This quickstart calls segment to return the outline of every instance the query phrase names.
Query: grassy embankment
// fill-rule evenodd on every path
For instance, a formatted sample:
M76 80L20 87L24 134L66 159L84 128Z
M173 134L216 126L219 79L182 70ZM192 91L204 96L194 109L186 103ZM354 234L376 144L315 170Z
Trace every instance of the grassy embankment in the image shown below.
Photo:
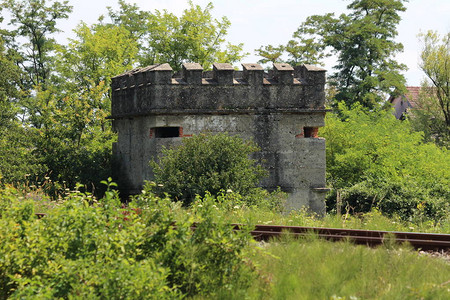
M165 269L144 266L158 281L152 286L153 292L172 297L219 298L278 299L448 299L450 295L450 264L448 260L421 254L405 246L399 247L389 243L381 247L375 248L354 245L348 242L332 243L309 237L299 240L281 240L268 243L247 243L227 236L221 228L203 233L203 243L187 232L172 231L155 222L154 227L166 230L157 240L162 242L156 256ZM10 261L0 261L0 273L6 281L11 280L13 286L20 287L22 295L34 297L44 292L51 296L56 288L68 295L76 296L70 289L73 285L86 295L93 295L99 291L109 291L111 295L129 296L133 291L117 282L114 276L100 276L104 270L114 270L117 266L111 262L121 262L120 267L127 272L123 278L133 285L135 276L133 270L139 265L136 250L146 245L145 251L153 251L147 230L141 225L150 220L162 220L167 223L173 220L182 220L185 225L195 220L217 220L222 224L234 222L255 224L259 223L413 231L432 231L449 233L449 220L425 220L417 216L416 223L404 222L397 218L388 218L375 211L361 216L327 216L320 218L310 215L303 211L289 214L276 213L266 208L248 207L231 203L219 203L213 204L199 200L190 209L183 208L178 204L164 202L170 206L151 206L150 211L121 225L117 218L121 206L111 206L113 202L95 201L87 195L70 193L59 204L43 200L42 194L9 190L2 192L2 205L4 213L2 225L7 226L2 231L8 239L3 241L0 258L23 253L20 269ZM192 280L196 278L207 285L210 279L204 277L198 268L199 264L219 277L214 271L217 256L225 259L220 265L222 272L227 270L227 248L238 251L234 267L247 263L252 268L240 270L238 282L230 279L221 288L211 289L204 287L193 291L189 284L182 290L183 280ZM31 211L19 205L32 198L36 212L45 212L50 216L48 224L34 218L20 220ZM83 253L99 253L97 249L103 249L102 258L93 258L89 255L81 257L69 246L74 244L64 237L69 236L79 243ZM190 244L208 257L205 263L184 251ZM172 260L161 260L167 254L182 255L176 265L171 265ZM68 228L58 227L63 236L50 229L43 228L42 224L53 226L67 224ZM17 250L10 252L9 248L29 244L35 248L22 251ZM41 244L57 251L47 258L47 252L37 247ZM67 277L53 276L52 272L59 269L68 271ZM175 285L171 283L174 279L169 274L174 270L181 271ZM202 244L211 240L216 247L212 253ZM78 210L78 214L67 211L66 202ZM77 200L91 205L74 206ZM39 290L40 279L48 288ZM92 249L81 241L97 244ZM154 254L143 260L151 264ZM139 274L141 280L148 280L148 275ZM136 204L154 201L145 198ZM182 239L182 244L178 245L177 233ZM105 212L117 217L105 217ZM9 224L16 224L17 228L9 228ZM152 296L141 294L145 300ZM80 275L84 282L76 282ZM143 292L147 288L137 285ZM90 236L100 234L96 239ZM111 222L118 224L110 227Z

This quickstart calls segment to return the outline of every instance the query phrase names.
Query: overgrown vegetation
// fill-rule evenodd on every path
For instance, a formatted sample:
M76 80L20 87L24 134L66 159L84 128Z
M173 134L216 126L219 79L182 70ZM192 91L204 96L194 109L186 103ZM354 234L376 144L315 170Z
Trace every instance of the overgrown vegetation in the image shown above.
M421 88L421 92L415 104L416 106L414 110L409 112L410 119L416 130L423 131L425 140L434 142L439 145L450 149L450 56L450 32L448 32L441 37L437 32L429 31L425 34L420 35L424 45L422 53L420 66L427 78L423 81Z
M450 296L449 285L450 268L447 262L436 260L431 260L426 257L419 257L416 253L405 248L392 248L388 246L375 249L362 246L354 246L347 242L334 243L321 241L313 237L298 241L286 240L268 245L266 250L272 255L268 256L260 256L258 261L261 265L263 270L271 274L272 288L266 298L271 299L434 299L445 299Z
M70 298L103 299L219 298L292 299L360 299L449 298L449 262L418 255L407 248L370 249L345 243L332 244L311 238L300 241L281 240L268 246L254 243L246 232L233 232L228 223L256 224L275 224L450 233L449 205L450 157L447 150L422 142L424 138L445 147L448 127L448 34L440 41L437 33L424 34L423 69L435 87L411 127L409 121L400 122L380 106L385 92L403 92L404 77L399 73L404 67L391 58L403 47L395 41L396 28L406 1L356 0L349 4L350 13L336 17L331 14L310 16L285 46L259 48L265 62L281 60L282 51L288 51L290 64L320 63L329 49L338 55L337 73L332 76L336 94L331 101L336 110L329 114L321 135L327 139L327 180L333 189L327 200L329 214L321 218L304 211L282 212L284 195L280 190L272 193L254 187L265 172L247 157L256 149L252 143L224 135L187 137L180 148L165 151L165 156L153 164L158 184L150 184L125 207L121 204L110 180L103 189L98 181L110 175L111 144L116 139L107 116L110 110L110 78L138 65L169 62L176 71L184 61L196 61L209 68L212 62L234 62L243 57L242 45L224 45L230 23L226 18L214 19L211 4L201 7L191 2L180 17L166 11L146 11L120 0L118 11L111 9L92 26L80 23L75 30L75 37L66 45L59 45L53 37L59 30L56 22L68 18L72 8L67 1L25 0L2 0L0 10L8 10L11 15L9 30L0 29L0 229L0 299ZM34 212L48 213L39 221ZM93 194L99 191L106 191L100 199ZM336 102L343 99L351 108ZM197 230L190 230L195 221Z
M158 198L147 189L133 200L127 208L122 207L116 192L109 189L103 198L98 201L90 195L77 191L68 193L63 202L49 210L47 215L39 221L34 214L33 201L20 199L17 189L7 188L1 191L0 240L0 298L69 298L74 296L92 299L146 299L179 298L196 295L213 296L230 294L233 289L246 289L256 276L255 267L251 260L254 250L250 247L251 239L246 230L236 233L216 215L213 196L207 195L196 200L195 218L189 214L174 214L181 207L167 198ZM190 230L194 220L198 222L195 231Z
M251 195L254 191L260 179L268 173L249 156L259 148L251 141L244 141L241 137L223 134L199 134L187 139L183 139L182 145L171 149L164 149L163 153L158 162L152 161L151 165L155 176L155 180L159 185L160 195L166 193L174 199L181 201L186 205L190 204L198 194L203 197L207 191L213 195L218 195L220 191L224 192L229 190L237 193L244 197Z
M41 211L48 199L40 193L23 194L10 186L0 190L0 299L66 298L81 297L92 299L159 299L163 298L256 299L299 299L324 298L338 299L345 297L391 299L426 297L445 299L448 295L448 280L450 269L447 262L441 259L422 256L406 247L393 247L391 243L377 249L355 246L348 242L335 244L319 240L313 236L298 241L284 240L263 244L253 242L248 233L253 222L272 214L290 224L315 226L328 220L311 217L304 211L285 216L257 206L249 207L239 202L239 195L230 193L213 197L209 194L198 198L187 208L167 198L158 198L151 192L155 184L148 184L141 195L135 197L128 207L122 207L111 182L105 182L110 187L102 200L78 191L70 192L59 202L46 207L46 216L39 220L34 214L36 206ZM365 215L365 221L386 230L387 219L377 212ZM243 232L235 232L229 225L230 220L251 224ZM352 227L358 222L349 219L347 225ZM190 230L195 221L196 231Z
M337 62L333 68L336 72L330 75L329 84L336 88L335 101L344 101L348 106L358 102L365 107L378 109L385 100L385 93L391 93L400 94L405 92L405 79L401 71L407 69L405 65L399 63L393 58L395 54L403 51L403 45L396 41L397 32L396 28L401 19L400 14L406 10L405 0L353 0L347 6L348 12L337 16L332 13L309 16L302 22L290 41L283 45L276 47L269 45L256 50L258 55L264 58L260 62L276 62L285 61L294 65L307 64L320 64L324 58L334 53L337 57ZM284 52L289 56L287 58L283 57Z
M355 106L350 109L341 104L339 108L339 114L329 114L326 120L327 126L319 131L327 140L327 181L333 189L333 193L329 194L327 205L329 210L336 209L338 193L344 210L348 210L352 213L367 212L375 208L389 215L397 215L405 219L411 218L419 211L429 217L437 220L448 215L449 209L450 190L448 184L450 180L450 155L446 149L442 149L431 143L422 143L422 133L413 132L408 121L400 122L388 111L370 111L359 106Z
M89 26L82 22L74 29L75 36L65 44L59 44L54 38L59 31L58 22L68 18L73 9L68 1L36 0L1 0L0 11L8 12L10 18L6 20L0 15L2 26L0 36L0 153L4 159L0 164L0 174L8 183L21 183L33 180L37 183L48 177L53 181L72 188L78 183L83 184L83 189L101 195L104 190L99 180L110 176L112 144L118 137L112 132L111 121L107 119L111 109L110 87L111 77L139 66L161 63L170 63L175 70L179 70L182 63L194 61L202 64L207 69L215 62L238 62L244 55L241 44L227 44L225 39L230 23L226 17L217 20L212 14L213 6L211 2L204 7L188 2L189 6L179 17L167 11L143 11L137 5L118 0L118 11L108 8L97 23Z

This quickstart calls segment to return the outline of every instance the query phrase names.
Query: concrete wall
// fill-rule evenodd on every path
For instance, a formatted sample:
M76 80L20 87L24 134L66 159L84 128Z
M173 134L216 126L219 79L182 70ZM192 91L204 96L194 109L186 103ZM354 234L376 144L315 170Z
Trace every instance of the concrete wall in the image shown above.
M112 114L115 129L119 135L118 142L114 145L115 177L125 193L137 193L141 190L143 181L152 179L152 171L148 164L151 159L155 159L160 155L162 146L170 147L179 144L182 139L201 132L217 133L222 132L253 139L262 150L254 155L269 172L270 176L261 182L261 186L271 189L279 187L291 194L288 203L289 208L298 208L306 206L319 213L324 212L325 164L325 140L317 137L317 128L325 125L324 92L325 74L324 70L309 66L303 66L295 69L285 64L275 64L270 76L257 64L245 64L239 78L229 64L215 64L211 78L204 78L201 67L197 64L185 64L181 77L175 79L169 65L163 64L132 71L113 78L113 91ZM155 130L177 126L180 130L177 137L161 138L156 136Z

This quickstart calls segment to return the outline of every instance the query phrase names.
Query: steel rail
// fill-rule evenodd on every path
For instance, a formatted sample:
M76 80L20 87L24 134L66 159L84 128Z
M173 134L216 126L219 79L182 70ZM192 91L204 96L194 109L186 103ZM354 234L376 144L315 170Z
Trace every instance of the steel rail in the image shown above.
M408 232L386 231L333 228L274 225L254 225L254 229L250 233L256 241L270 241L283 236L297 238L312 235L331 241L337 241L348 240L357 244L361 244L371 246L377 246L388 242L390 243L394 242L399 244L406 243L410 244L413 248L422 250L443 251L450 251L450 234L426 233ZM242 224L231 224L234 230L240 230L247 225ZM40 220L47 214L41 213L35 214ZM190 227L195 230L197 223L195 223Z
M370 246L375 246L380 245L389 241L394 241L397 243L408 243L416 249L446 251L450 250L450 234L424 233L369 230L310 227L289 226L275 225L255 225L255 229L251 233L256 240L262 240L267 241L271 239L285 235L296 238L313 234L321 238L333 241L348 240L352 241L357 244L364 244ZM233 224L235 230L239 230L244 225L238 224Z

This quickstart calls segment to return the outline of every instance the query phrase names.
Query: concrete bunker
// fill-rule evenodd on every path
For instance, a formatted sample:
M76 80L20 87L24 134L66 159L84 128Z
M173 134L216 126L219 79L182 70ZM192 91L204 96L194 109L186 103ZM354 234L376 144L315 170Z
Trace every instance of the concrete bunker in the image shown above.
M236 71L230 64L214 63L212 71L204 71L198 63L185 63L180 73L174 73L168 64L161 64L135 69L112 78L112 111L113 127L118 133L118 142L113 145L114 167L114 175L123 194L135 194L141 191L144 180L151 180L153 175L148 162L160 155L162 147L176 146L183 138L204 132L214 133L225 132L254 140L262 150L254 155L269 172L269 177L261 181L261 186L270 190L280 186L284 191L289 192L288 208L298 208L306 206L319 213L323 213L325 209L325 140L317 135L319 127L324 126L325 108L325 70L313 66L303 65L294 68L287 64L274 64L273 69L267 72L258 64L242 64L242 71Z

